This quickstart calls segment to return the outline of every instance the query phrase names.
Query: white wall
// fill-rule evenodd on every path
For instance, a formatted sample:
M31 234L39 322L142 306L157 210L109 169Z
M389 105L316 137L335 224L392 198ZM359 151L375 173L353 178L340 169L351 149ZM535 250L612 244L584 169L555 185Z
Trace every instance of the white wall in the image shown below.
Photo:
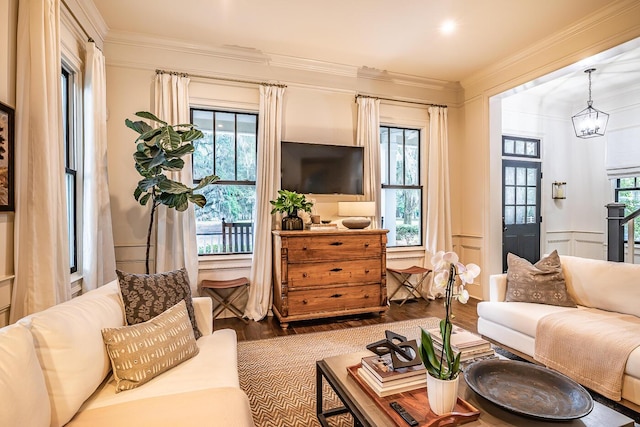
M149 212L147 207L139 206L132 196L138 177L131 158L136 134L125 127L124 118L133 118L136 111L149 110L151 105L151 85L156 69L185 72L193 75L190 85L190 101L193 106L210 107L258 112L260 91L258 85L209 79L202 76L216 76L233 79L280 82L287 85L283 110L283 140L346 145L355 145L357 114L355 95L359 93L449 105L449 124L454 138L458 135L460 126L457 102L461 95L458 84L425 80L404 83L400 77L396 83L366 75L356 68L342 67L320 73L302 63L274 65L262 59L259 52L227 52L223 55L208 48L182 48L168 41L130 40L127 35L114 34L105 39L105 53L107 61L107 90L110 187L117 268L130 271L143 271ZM381 100L381 123L423 129L423 154L428 142L428 123L427 106ZM249 274L251 258L245 255L201 256L199 280L213 278L223 279ZM318 213L324 218L337 219L337 200L357 200L358 196L313 195ZM389 266L405 266L424 263L424 248L410 250L388 250ZM389 279L390 293L396 285Z

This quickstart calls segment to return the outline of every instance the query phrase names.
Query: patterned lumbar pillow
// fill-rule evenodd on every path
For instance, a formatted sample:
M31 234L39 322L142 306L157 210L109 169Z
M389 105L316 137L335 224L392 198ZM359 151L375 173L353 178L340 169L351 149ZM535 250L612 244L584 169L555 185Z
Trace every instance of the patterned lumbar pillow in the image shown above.
M133 274L116 270L118 277L125 310L127 324L132 325L147 321L162 313L182 300L185 302L196 340L202 336L197 326L192 300L190 284L186 268L170 272L153 274Z
M568 294L559 256L555 250L550 254L533 265L527 260L510 253L507 256L507 284L506 301L513 302L526 302L571 307L576 307L574 300Z
M133 389L147 382L164 372L195 356L199 351L193 333L184 301L180 302L161 314L146 322L130 326L102 329L102 334L112 366L114 377L116 381L116 392Z

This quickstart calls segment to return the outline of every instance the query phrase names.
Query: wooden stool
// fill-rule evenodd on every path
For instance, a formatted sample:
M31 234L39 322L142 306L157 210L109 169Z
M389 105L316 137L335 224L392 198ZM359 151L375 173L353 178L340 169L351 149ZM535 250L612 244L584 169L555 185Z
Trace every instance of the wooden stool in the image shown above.
M230 311L238 318L248 324L248 320L244 318L244 313L233 303L247 291L250 281L245 277L227 280L202 280L199 287L200 294L205 293L219 303L213 310L213 319L217 318L226 308ZM225 293L218 291L236 288L233 291Z
M400 304L401 307L410 297L424 298L421 292L424 281L433 270L417 266L413 266L403 269L386 268L400 283L400 286L393 292L389 298L390 302L392 298L400 289L404 288L410 292L409 293ZM416 279L416 283L411 283L411 277L421 275L421 277Z

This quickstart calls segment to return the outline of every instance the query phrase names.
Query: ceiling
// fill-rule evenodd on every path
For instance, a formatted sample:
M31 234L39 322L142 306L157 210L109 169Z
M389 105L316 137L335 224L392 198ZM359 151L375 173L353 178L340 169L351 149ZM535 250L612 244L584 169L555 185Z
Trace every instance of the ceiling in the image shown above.
M462 81L477 72L577 23L609 4L610 0L325 0L179 0L92 0L111 32L154 37L214 48L235 47L257 51L267 56L276 55L327 62L334 64L370 68L408 75L448 81ZM620 53L620 49L544 78L528 86L551 80L547 85L537 88L537 95L586 96L587 80L583 70L593 65L599 70L593 75L594 93L607 91L610 84L624 88L632 78L636 83L640 80L640 50L626 51L622 65L615 60ZM439 30L444 20L454 20L458 29L447 36Z

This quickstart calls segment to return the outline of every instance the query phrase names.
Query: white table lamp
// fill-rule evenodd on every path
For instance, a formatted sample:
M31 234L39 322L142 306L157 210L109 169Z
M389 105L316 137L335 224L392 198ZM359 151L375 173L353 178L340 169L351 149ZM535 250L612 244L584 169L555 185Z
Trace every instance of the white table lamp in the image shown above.
M349 229L362 229L368 227L372 220L369 218L375 216L375 202L371 201L356 201L354 202L338 202L338 215L340 216L349 217L342 220L342 224Z

